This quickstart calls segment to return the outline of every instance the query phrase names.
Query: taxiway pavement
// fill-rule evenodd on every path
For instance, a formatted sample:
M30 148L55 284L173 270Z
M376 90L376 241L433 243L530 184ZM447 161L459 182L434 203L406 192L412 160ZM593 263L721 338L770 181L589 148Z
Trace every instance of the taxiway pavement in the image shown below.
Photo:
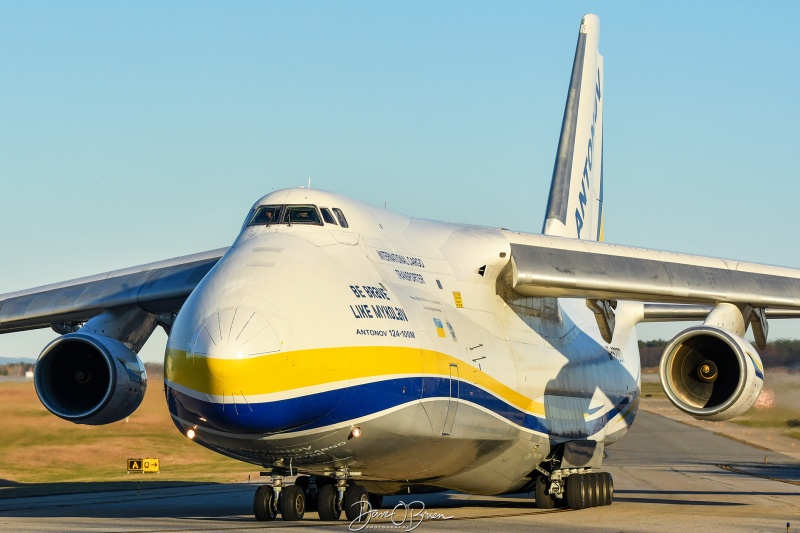
M415 524L417 532L460 531L528 531L538 528L549 531L595 531L599 532L634 531L758 531L785 532L788 523L800 529L800 463L794 458L738 442L701 428L693 427L656 414L640 411L628 436L608 448L604 468L614 476L615 496L614 505L577 511L565 510L537 511L528 495L488 497L448 493L420 496L408 495L385 498L381 512L388 514L400 502L422 501L431 516L411 523L400 505L394 515L398 528L386 517L372 519L361 531L408 531ZM200 485L155 489L143 483L141 491L122 491L0 499L0 531L41 532L45 531L160 532L205 531L249 531L262 528L289 527L304 531L351 530L350 522L322 523L313 512L302 521L259 523L252 516L252 497L257 485L242 483ZM413 513L420 513L421 504L412 504Z

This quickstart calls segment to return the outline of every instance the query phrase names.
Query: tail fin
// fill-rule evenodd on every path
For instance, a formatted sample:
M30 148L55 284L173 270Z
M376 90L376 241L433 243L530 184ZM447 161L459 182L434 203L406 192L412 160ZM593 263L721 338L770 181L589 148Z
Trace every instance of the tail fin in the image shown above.
M603 175L602 171L603 121L603 59L599 52L599 19L596 15L588 14L582 19L555 163L543 231L544 234L590 240L603 240Z

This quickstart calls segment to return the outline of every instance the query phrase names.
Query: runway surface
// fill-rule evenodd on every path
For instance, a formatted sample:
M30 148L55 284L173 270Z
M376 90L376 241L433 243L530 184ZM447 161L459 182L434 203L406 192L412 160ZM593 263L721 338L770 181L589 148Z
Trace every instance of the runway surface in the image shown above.
M575 511L568 510L538 511L529 496L483 497L449 493L385 498L381 512L388 514L398 502L422 501L429 516L420 521L421 503L410 505L417 517L412 522L401 505L394 514L396 526L387 518L374 518L363 530L416 531L528 531L538 528L548 531L755 531L786 532L787 522L800 531L800 465L796 460L722 437L703 429L691 427L655 414L640 412L629 435L608 449L604 469L612 473L615 484L615 500L612 506ZM0 499L0 531L124 531L129 532L246 531L265 528L292 527L300 531L351 530L350 523L345 518L335 523L321 523L314 512L301 522L258 523L252 516L252 499L256 486L242 483L180 486L155 489L143 482L141 491L112 491L64 495Z

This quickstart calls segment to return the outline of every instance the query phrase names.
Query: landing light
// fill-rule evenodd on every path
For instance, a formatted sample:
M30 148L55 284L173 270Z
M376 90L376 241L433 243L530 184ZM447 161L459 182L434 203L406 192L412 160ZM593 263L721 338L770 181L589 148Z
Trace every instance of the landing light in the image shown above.
M361 429L358 427L354 427L356 428L353 428L348 438L348 440L353 438L357 438L361 436Z
M193 429L191 428L187 430L186 435L190 440L193 440L194 439L196 435L196 431Z

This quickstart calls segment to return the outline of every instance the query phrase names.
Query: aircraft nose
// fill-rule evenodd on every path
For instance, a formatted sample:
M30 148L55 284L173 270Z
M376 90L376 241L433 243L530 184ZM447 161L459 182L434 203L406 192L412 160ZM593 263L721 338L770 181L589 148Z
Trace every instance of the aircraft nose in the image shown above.
M174 325L168 343L165 361L165 377L170 405L174 413L192 420L202 418L212 420L212 412L218 408L227 414L233 413L236 417L250 413L254 399L271 392L282 371L281 342L275 329L262 313L246 307L229 307L203 313L196 307L190 307L184 316L179 316ZM243 412L238 405L246 406Z
M289 391L297 386L298 380L291 363L291 354L282 350L283 346L275 328L264 315L251 309L237 307L206 313L202 320L190 321L192 314L176 320L168 345L165 368L165 382L168 407L182 433L188 428L202 426L225 432L244 433L274 433L314 423L340 403L344 390L329 392L319 398L296 397ZM268 315L274 320L281 320L280 315Z
M210 314L196 331L191 342L190 353L195 357L203 355L210 375L219 379L225 379L246 377L251 370L248 361L253 357L279 352L281 348L280 340L270 322L257 312L246 308L226 308Z

